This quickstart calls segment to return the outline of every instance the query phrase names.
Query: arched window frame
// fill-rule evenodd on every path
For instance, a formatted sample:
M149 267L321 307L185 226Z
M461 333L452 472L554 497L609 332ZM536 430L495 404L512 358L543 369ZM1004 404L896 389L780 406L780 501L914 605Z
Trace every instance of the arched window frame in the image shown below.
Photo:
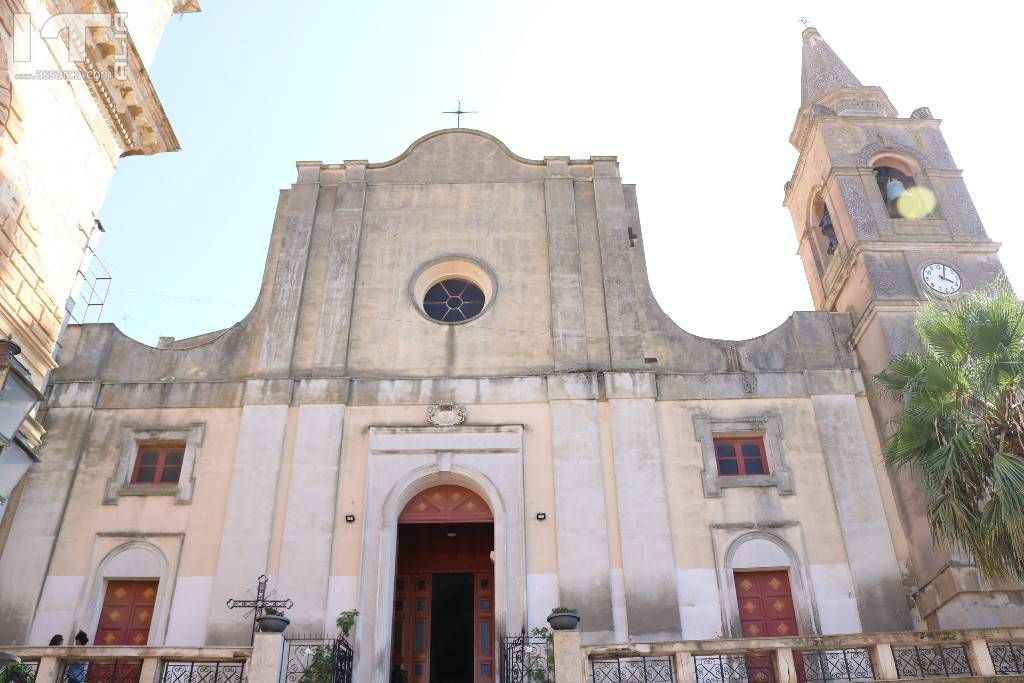
M819 187L814 190L808 203L807 228L810 232L814 247L814 253L819 271L819 276L823 276L832 260L840 248L842 244L835 220L835 214L829 206L823 189ZM824 229L824 219L827 214L830 218L831 226L831 239Z
M891 220L921 220L904 218L897 211L895 203L886 202L886 190L883 180L892 177L901 181L906 189L918 186L928 187L924 167L920 160L909 154L885 149L870 156L868 163L875 178L878 191L878 198L885 208L886 214ZM937 205L928 216L922 219L936 218L938 209Z

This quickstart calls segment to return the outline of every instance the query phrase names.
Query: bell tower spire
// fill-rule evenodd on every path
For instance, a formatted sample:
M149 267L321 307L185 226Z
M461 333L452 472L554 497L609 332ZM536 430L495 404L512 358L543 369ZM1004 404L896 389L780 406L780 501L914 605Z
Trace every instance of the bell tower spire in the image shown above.
M801 71L801 106L815 103L824 96L840 88L861 87L862 84L822 37L816 28L808 27L803 32L802 66Z
M807 27L802 34L801 97L800 108L790 141L798 149L803 149L813 118L823 116L838 116L894 118L898 113L881 87L863 85L814 27Z

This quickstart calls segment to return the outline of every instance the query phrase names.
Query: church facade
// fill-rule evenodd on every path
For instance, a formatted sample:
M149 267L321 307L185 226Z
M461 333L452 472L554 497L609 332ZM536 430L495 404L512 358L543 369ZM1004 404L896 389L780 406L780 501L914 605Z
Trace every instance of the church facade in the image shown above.
M862 86L813 28L804 32L803 101L791 139L801 155L786 192L817 311L795 313L775 330L748 341L709 340L686 333L661 311L648 285L636 188L622 181L615 157L523 159L489 134L460 128L427 134L390 162L298 163L296 182L281 193L259 299L250 314L232 328L149 348L106 323L69 327L47 400L42 462L31 471L0 564L0 643L37 645L84 628L100 644L243 645L251 623L227 606L266 573L277 597L292 599L291 630L332 632L339 612L356 609L357 680L385 681L393 667L422 683L455 652L473 662L472 680L495 680L498 638L540 626L555 606L578 608L584 644L872 632L1019 624L1024 617L1020 586L987 585L965 558L948 557L932 547L914 481L886 471L879 459L892 407L874 395L868 378L894 353L913 346L912 314L928 296L952 296L993 281L1000 265L934 119L925 109L900 119L881 89ZM895 207L898 190L925 198L918 214ZM147 617L130 626L109 620L111 605Z

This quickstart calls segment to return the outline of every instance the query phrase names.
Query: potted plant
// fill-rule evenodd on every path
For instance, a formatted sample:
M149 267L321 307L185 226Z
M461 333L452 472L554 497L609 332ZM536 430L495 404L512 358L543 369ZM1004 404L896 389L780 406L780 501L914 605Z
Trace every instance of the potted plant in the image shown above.
M580 620L579 614L576 609L564 607L555 607L548 616L547 620L553 630L574 630L577 626Z
M283 613L274 608L269 607L264 609L263 614L256 619L261 632L282 633L291 621L283 615Z
M341 612L336 620L336 625L341 632L344 638L348 639L359 613L358 609L353 609Z

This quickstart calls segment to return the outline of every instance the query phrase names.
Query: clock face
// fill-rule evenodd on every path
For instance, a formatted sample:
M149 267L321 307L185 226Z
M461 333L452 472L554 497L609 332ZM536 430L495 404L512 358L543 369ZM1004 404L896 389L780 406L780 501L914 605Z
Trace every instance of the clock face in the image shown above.
M932 263L925 266L922 270L922 279L931 289L938 293L947 295L956 293L961 289L961 279L957 271L950 267L940 263Z

